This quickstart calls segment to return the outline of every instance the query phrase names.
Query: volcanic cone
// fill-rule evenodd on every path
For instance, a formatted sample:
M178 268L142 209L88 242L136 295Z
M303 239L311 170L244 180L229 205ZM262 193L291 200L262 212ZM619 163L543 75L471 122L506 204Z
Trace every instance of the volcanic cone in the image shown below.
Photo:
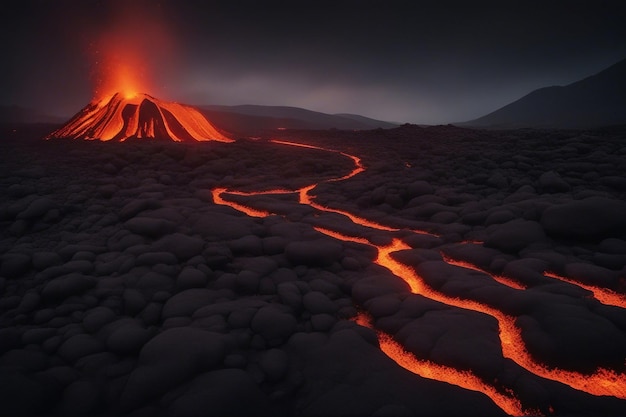
M208 141L212 140L224 142L233 141L221 133L199 112L193 107L173 102L168 102L160 100L147 94L136 94L129 98L118 92L110 97L99 101L93 101L80 111L63 126L48 135L45 139L58 138L65 138L89 140L116 141L124 141L128 139L167 139L175 141Z

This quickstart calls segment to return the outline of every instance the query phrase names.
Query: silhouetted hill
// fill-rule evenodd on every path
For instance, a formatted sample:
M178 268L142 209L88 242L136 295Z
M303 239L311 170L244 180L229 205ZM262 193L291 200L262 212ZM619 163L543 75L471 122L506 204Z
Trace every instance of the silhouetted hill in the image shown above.
M594 75L566 86L555 86L538 89L514 102L480 118L455 124L459 126L489 128L518 128L522 127L545 128L590 128L626 124L626 59Z
M240 134L251 134L262 131L282 129L329 129L354 130L365 130L379 128L396 128L398 124L373 119L362 116L350 114L328 114L295 107L281 106L241 105L232 106L212 105L196 106L215 126L227 131Z

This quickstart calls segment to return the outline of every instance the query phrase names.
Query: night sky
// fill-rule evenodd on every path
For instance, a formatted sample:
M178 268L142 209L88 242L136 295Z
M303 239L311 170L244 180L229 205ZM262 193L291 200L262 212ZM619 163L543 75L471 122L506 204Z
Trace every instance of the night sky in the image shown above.
M626 1L606 1L425 1L152 1L26 0L3 2L1 54L3 58L0 104L38 108L50 114L69 117L91 101L102 73L102 44L123 45L152 95L189 104L253 104L295 106L328 113L353 113L388 121L433 124L458 122L480 117L540 87L568 84L600 71L626 57Z

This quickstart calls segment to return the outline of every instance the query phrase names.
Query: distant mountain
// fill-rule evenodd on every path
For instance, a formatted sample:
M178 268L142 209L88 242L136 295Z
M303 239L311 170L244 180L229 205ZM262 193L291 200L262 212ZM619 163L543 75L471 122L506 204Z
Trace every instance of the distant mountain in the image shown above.
M454 124L458 126L485 128L520 128L524 127L541 128L591 128L626 124L626 59L596 74L566 86L555 86L538 89L523 97L518 100L482 117L473 120Z
M50 115L36 109L11 105L0 105L0 123L7 124L21 124L44 123L63 123L66 119L59 117Z
M345 113L339 113L333 115L336 116L348 118L372 126L371 128L395 128L405 123L393 122L389 121L385 122L373 119L363 116L355 114Z
M237 134L252 134L270 130L285 129L326 129L355 130L366 130L380 128L395 128L399 124L368 118L363 116L350 114L328 114L295 107L279 106L245 105L226 106L220 105L207 105L205 106L196 106L215 126L223 130Z

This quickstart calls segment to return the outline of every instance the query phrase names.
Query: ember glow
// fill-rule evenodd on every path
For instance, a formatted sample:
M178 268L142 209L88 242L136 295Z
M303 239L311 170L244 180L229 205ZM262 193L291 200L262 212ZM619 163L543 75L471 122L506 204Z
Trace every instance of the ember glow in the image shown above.
M92 1L93 20L69 9L62 11L76 20L73 27L48 5L24 14L42 26L7 26L16 42L8 54L17 63L8 70L18 74L25 57L40 68L4 95L48 95L50 115L3 109L15 125L4 144L0 221L6 232L0 236L0 378L4 383L0 415L24 415L173 414L278 415L507 415L511 416L626 415L626 256L625 189L619 169L626 134L620 125L606 129L509 129L478 114L441 126L401 124L407 113L388 103L408 98L403 73L457 93L459 86L390 65L407 59L406 49L386 40L381 22L392 22L403 35L429 22L372 12L361 15L362 3L328 13L317 2L300 22L286 5L237 8L213 1L199 9L187 2L138 0ZM515 117L525 116L529 97L545 104L543 94L592 91L623 85L624 61L618 62L606 79L602 72L569 85L537 90L505 108ZM37 92L53 78L55 88L80 72L71 64L76 49L87 52L90 82L79 83L82 104L56 105L53 97L69 100L73 88L65 85L53 94ZM428 119L428 108L443 108L423 87L412 109ZM44 39L61 31L76 48L65 50ZM425 68L440 64L413 50L408 59ZM454 14L444 16L433 27L477 20ZM354 61L382 81L376 84L366 73L347 78ZM460 43L465 52L488 45L487 37ZM557 100L546 123L560 125L562 103ZM477 75L472 90L486 92L493 80ZM20 120L46 118L47 135ZM360 21L368 36L351 29L346 31L345 21ZM351 113L359 108L374 116L399 122L385 122ZM326 42L345 32L357 41ZM316 66L329 73L320 78L309 71ZM372 46L385 45L388 53L372 53ZM31 134L49 142L30 145ZM306 36L297 36L299 26L308 26ZM535 71L535 83L546 81Z
M548 277L552 278L575 285L590 291L597 300L604 304L624 308L626 308L626 296L615 292L608 289L582 283L581 282L552 272L547 271L543 274Z
M101 100L91 103L78 113L65 125L48 135L46 139L59 138L65 138L89 140L116 141L124 141L128 139L167 139L179 142L186 141L211 141L230 142L234 141L218 131L205 117L192 107L176 103L163 101L145 94L131 93L127 90Z
M425 378L446 382L469 390L481 392L486 395L506 413L513 416L530 415L541 415L536 411L524 411L519 400L509 393L500 392L494 387L486 383L471 372L458 370L454 368L419 359L406 350L389 335L376 330L381 350L400 366L415 374ZM363 313L359 313L355 320L357 324L375 330L370 317Z
M235 203L231 201L225 201L221 195L228 192L226 188L217 188L212 190L211 190L214 202L214 203L223 205L227 205L252 217L268 217L271 213L262 210L258 210L247 206Z
M190 106L155 98L154 93L158 84L150 69L171 67L175 61L174 39L163 20L157 15L158 7L143 10L138 2L116 2L113 23L93 41L89 49L92 66L93 100L60 128L48 135L45 139L62 138L110 141L124 141L128 139L164 139L176 141L214 141L229 142L233 141L213 126L199 111Z
M480 272L490 276L496 281L511 288L519 290L523 290L527 288L526 286L508 277L503 276L499 275L495 275L488 272L469 262L460 260L454 259L448 255L442 253L442 259L449 264L452 265Z
M434 290L425 284L422 278L418 276L412 268L396 260L391 256L392 252L410 248L398 240L394 240L392 245L379 249L379 255L376 262L385 267L406 281L413 292L448 305L486 314L495 318L499 325L499 335L502 347L503 356L512 360L527 370L539 376L566 384L575 389L595 395L608 395L626 399L626 375L617 373L611 370L600 368L590 375L564 370L556 369L538 362L534 359L527 349L520 330L515 324L515 318L505 314L495 308L472 300L467 300L449 296Z
M118 93L128 100L141 93L156 94L160 83L157 72L161 73L173 66L178 59L176 39L159 7L148 7L140 0L131 2L125 1L111 1L109 13L111 20L106 28L97 33L88 48L88 53L92 69L91 75L94 92L94 101L105 100Z
M377 245L362 237L356 236L348 236L328 228L314 227L317 231L342 241L362 244L375 248L378 254L374 262L384 267L408 284L412 292L449 306L469 310L487 315L497 320L503 357L511 360L528 371L540 377L566 384L574 389L598 396L611 396L626 400L626 376L609 369L599 368L590 374L555 368L536 361L527 349L521 331L516 325L516 319L489 305L469 299L464 299L447 295L432 288L418 275L412 267L394 259L393 252L413 249L400 239L393 236L390 245ZM512 415L536 415L536 411L524 411L516 398L486 384L469 372L459 370L417 359L412 354L408 353L389 335L379 332L381 348L386 354L403 367L423 376L447 382L484 393L506 412ZM357 224L384 232L395 233L397 229L369 221L346 211L335 210L316 203L310 194L317 184L312 184L292 192L299 194L299 203L308 205L320 211L342 214ZM272 214L225 200L221 195L228 192L222 188L212 190L215 203L226 205L255 217L264 217ZM273 141L278 144L324 150L339 153L352 159L355 164L354 170L344 177L326 180L328 182L351 177L361 172L362 167L359 159L341 152L310 145L279 141ZM523 285L505 277L497 277L490 274L497 283L519 291L526 289ZM447 263L460 267L487 273L474 265L444 256ZM370 321L361 316L356 320L372 328ZM232 194L247 195L251 196L255 193L228 191ZM276 193L285 193L284 189ZM269 191L262 194L273 193Z

